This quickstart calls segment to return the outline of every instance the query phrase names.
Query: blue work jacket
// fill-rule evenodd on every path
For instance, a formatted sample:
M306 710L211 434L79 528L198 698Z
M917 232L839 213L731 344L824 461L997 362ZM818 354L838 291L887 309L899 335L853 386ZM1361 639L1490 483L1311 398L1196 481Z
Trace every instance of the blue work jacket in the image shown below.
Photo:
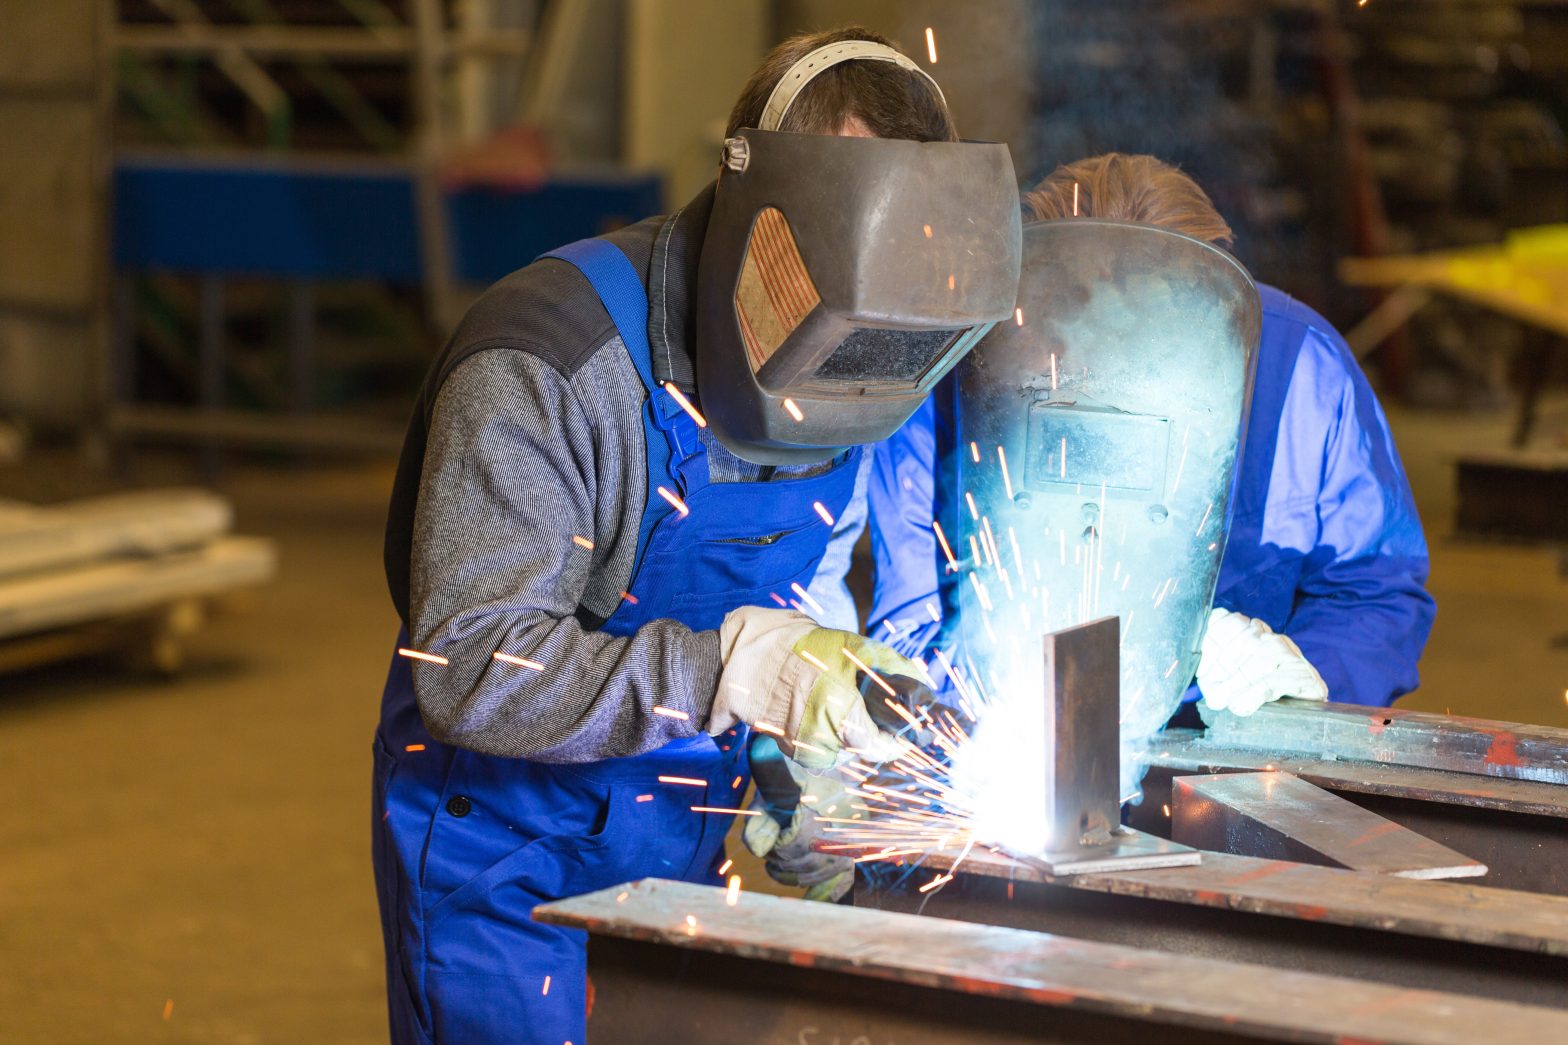
M1422 526L1383 411L1343 338L1316 312L1272 287L1260 286L1264 316L1252 405L1235 492L1233 521L1220 572L1214 604L1259 619L1293 639L1325 679L1333 700L1384 707L1416 687L1418 662L1433 623L1436 605L1424 587L1430 563ZM935 631L938 555L933 534L935 413L929 400L897 433L876 447L865 482L875 569L875 590L867 631L914 655ZM811 590L821 600L842 589L842 565L848 557L830 550ZM840 542L858 537L841 523Z

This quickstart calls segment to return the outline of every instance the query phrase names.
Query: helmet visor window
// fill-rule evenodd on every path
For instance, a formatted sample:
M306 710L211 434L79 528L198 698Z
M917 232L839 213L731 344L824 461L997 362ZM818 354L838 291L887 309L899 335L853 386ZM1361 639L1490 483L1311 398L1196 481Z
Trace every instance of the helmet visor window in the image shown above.
M815 371L814 380L868 385L885 384L914 385L933 363L943 356L954 341L965 333L965 328L914 331L882 328L861 327L855 329Z

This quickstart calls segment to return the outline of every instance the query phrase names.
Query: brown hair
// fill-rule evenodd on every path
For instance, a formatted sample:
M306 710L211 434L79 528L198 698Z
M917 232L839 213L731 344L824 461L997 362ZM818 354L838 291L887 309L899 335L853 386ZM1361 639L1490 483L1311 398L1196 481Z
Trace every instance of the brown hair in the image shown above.
M1060 166L1024 195L1024 205L1035 220L1046 221L1079 216L1112 219L1161 226L1227 249L1234 235L1200 185L1176 167L1149 155L1109 153Z
M876 60L850 60L831 67L811 80L801 91L778 129L794 133L837 134L849 120L858 118L876 137L922 141L957 141L957 134L945 105L924 77L889 62ZM772 49L747 82L728 119L726 138L743 128L757 128L772 90L799 59L820 46L861 39L893 47L890 40L858 25L840 29L793 36Z

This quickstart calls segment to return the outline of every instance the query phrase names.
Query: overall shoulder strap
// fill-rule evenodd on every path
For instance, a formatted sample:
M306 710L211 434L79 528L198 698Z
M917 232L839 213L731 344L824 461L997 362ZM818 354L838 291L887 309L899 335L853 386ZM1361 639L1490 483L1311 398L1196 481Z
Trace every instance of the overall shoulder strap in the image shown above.
M649 396L643 418L647 465L646 501L640 523L634 569L639 565L654 525L673 509L657 491L662 484L674 484L683 495L687 491L680 473L702 452L695 425L675 401L658 386L652 370L651 348L648 336L649 303L645 284L628 258L616 245L598 237L580 240L542 255L569 263L580 270L604 305Z
M540 256L565 261L579 269L591 285L609 314L651 400L655 400L657 388L651 368L651 350L647 334L649 307L646 289L641 278L625 254L609 241L590 237L567 245Z
M648 418L664 438L670 452L664 456L658 474L669 474L676 482L682 482L680 471L702 452L694 423L675 400L659 386L652 369L651 345L648 337L649 301L643 281L626 255L614 244L602 238L589 238L572 243L540 256L564 260L580 270L595 291L609 314L648 394Z

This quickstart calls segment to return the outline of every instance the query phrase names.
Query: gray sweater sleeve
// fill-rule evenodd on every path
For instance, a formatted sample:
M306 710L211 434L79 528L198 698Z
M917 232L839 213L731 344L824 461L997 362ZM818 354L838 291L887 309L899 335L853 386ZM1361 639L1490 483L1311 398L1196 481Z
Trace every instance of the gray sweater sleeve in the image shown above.
M653 620L625 638L585 628L574 615L580 606L603 618L611 614L629 580L647 481L639 411L645 394L617 339L568 378L530 352L505 349L479 352L456 367L443 384L433 411L413 532L410 624L415 647L449 659L446 665L414 661L415 692L431 735L444 742L492 755L571 763L642 753L698 732L708 719L721 665L717 632L694 632L673 620ZM496 652L531 661L538 669L494 659ZM654 705L683 712L685 719L654 713Z

